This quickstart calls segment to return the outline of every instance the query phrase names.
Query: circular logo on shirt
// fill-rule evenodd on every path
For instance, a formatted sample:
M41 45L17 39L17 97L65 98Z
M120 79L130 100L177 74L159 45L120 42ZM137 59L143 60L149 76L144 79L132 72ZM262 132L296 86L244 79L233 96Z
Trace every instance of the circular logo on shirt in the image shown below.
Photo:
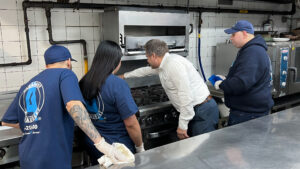
M100 93L97 97L97 100L96 98L90 101L88 101L86 107L89 113L89 117L93 120L98 120L105 121L106 119L106 117L104 117L104 103L101 95Z
M42 84L38 81L33 81L35 82L32 82L28 85L20 96L19 99L19 105L25 115L24 122L27 123L31 123L38 120L38 115L42 108L44 104L45 98L44 88Z

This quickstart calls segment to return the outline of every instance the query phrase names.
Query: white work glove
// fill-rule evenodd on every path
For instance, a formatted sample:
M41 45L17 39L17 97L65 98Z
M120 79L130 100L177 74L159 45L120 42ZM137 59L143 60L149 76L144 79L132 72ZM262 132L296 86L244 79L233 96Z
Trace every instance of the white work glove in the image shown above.
M124 144L118 143L108 144L103 137L102 138L99 143L95 144L96 148L101 152L104 154L98 161L100 165L105 165L103 166L107 167L113 164L118 164L131 163L135 161L135 157L134 156L131 152Z
M219 81L216 81L214 85L215 89L218 89L216 90L220 89L219 86L223 81L221 80L217 80Z
M215 75L221 78L223 80L227 79L226 78L225 76L221 75Z
M141 146L135 146L136 152L137 153L144 152L145 151L144 147L144 143L142 143Z
M109 169L124 169L126 167L127 168L128 167L132 167L130 168L135 167L135 163L131 163L121 164L109 166L107 165L109 163L105 163L99 167L101 168L99 169L108 168L109 167ZM101 162L102 159L104 159L104 158L100 158L99 157L98 162Z

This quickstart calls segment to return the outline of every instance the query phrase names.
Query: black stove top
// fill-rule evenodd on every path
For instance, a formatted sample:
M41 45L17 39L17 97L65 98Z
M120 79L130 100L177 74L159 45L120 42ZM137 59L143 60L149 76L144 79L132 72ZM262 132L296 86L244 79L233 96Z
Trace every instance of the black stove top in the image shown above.
M173 107L166 94L162 86L160 85L153 86L149 86L136 88L132 88L131 93L135 101L139 108L139 112L137 114L137 118L139 122L142 132L143 140L145 149L149 149L166 144L173 142L178 140L177 136L176 131L178 124L179 113Z
M169 100L164 90L161 85L157 85L147 87L149 86L144 87L134 88L131 89L131 93L134 99L136 104L140 107L141 106L149 105L163 102L167 102Z

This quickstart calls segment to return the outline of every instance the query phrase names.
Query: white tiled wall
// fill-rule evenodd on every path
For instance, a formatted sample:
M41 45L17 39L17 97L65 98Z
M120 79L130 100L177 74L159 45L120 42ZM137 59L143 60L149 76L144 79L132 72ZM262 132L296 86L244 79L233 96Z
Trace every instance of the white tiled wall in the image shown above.
M226 29L233 26L237 21L242 19L250 21L254 25L254 29L258 31L262 31L262 22L268 19L268 15L246 14L248 15L243 14L239 14L207 13L202 13L201 17L203 22L201 26L201 59L203 67L206 77L208 77L214 73L216 56L215 55L216 45L219 43L225 43L228 38L229 40L230 36L223 32ZM197 35L193 34L190 36L190 40L195 42L190 42L191 50L192 54L190 56L192 61L197 61L193 63L199 68L199 63L197 57L197 49L198 51L197 44ZM286 23L282 23L281 16L271 16L271 18L274 22L274 30L281 32L286 32L290 29ZM193 13L193 16L191 13L191 21L196 24L198 23L199 15L198 13Z
M39 8L29 8L28 13L32 59L32 64L24 66L6 67L0 67L0 91L16 90L36 74L45 69L45 65L43 57L44 51L50 46L46 29L47 24L45 15L45 11ZM74 40L83 39L87 41L87 50L90 61L94 54L97 46L101 39L101 18L102 10L95 10L51 9L52 21L53 39L57 41L64 40ZM27 49L26 38L24 28L24 19L22 7L22 0L0 0L0 64L5 63L27 61ZM201 32L201 58L206 76L212 75L215 62L215 50L216 44L224 42L229 36L224 33L223 30L233 25L237 20L246 19L252 22L257 30L261 30L261 23L268 18L264 15L233 14L215 13L202 13L201 17L203 21ZM234 1L234 6L218 5L216 0L190 0L190 7L208 7L235 8L266 10L289 10L290 6L258 2L250 2ZM185 6L188 0L81 0L80 3L97 3L120 4L160 5L169 6ZM190 21L193 25L194 31L190 36L190 54L188 57L195 65L199 70L199 65L197 53L198 46L197 37L197 26L199 18L199 13L192 12L190 15ZM73 57L79 61L73 64L73 69L80 80L83 74L83 50L81 44L67 44L66 47L70 50ZM281 16L271 16L275 23L275 30L281 31L287 31L288 27L281 23ZM70 2L75 2L78 0L70 0ZM38 0L42 2L48 0Z

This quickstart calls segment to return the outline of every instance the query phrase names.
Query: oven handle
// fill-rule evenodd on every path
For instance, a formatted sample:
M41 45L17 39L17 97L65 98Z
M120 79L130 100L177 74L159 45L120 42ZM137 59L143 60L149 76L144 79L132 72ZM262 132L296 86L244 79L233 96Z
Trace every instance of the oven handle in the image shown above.
M288 70L294 72L294 81L292 82L296 82L297 80L297 68L295 67L288 67Z
M175 47L176 45L177 44L175 40L173 41L166 42L167 46L170 47ZM138 41L136 44L136 45L138 48L143 49L143 48L145 45L145 43L144 42Z
M139 54L144 55L145 54L145 51L128 51L124 54L129 55L138 55ZM185 48L181 48L177 49L169 49L169 52L181 52L185 51ZM146 59L146 57L144 56L145 58L143 59Z
M148 133L147 136L148 139L152 139L164 136L170 134L170 132L174 132L177 128L173 128L171 129L163 130L158 132Z
M174 40L175 41L166 42L167 46L170 47L176 47L176 41Z

